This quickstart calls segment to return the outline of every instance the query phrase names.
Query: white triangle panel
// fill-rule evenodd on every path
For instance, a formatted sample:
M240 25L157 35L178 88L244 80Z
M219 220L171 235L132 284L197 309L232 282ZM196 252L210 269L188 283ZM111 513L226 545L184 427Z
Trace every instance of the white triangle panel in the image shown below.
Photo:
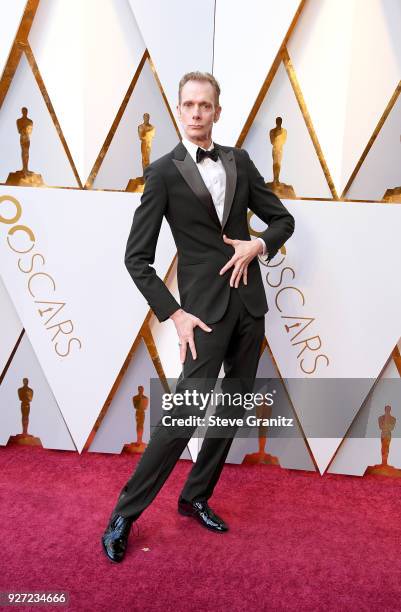
M172 111L174 112L178 101L178 83L184 74L191 71L205 71L212 72L213 60L213 44L215 0L204 0L201 5L195 0L168 0L129 0L134 15L151 57Z
M34 392L30 405L28 429L28 433L40 439L41 444L45 448L68 450L76 450L74 443L52 392L26 333L25 333L21 341L0 387L0 405L1 409L0 444L6 445L10 437L22 433L21 404L18 393L19 389L23 388L23 377L28 379L27 385Z
M380 464L382 460L381 453L381 433L378 423L378 418L383 414L386 405L391 405L391 415L397 419L392 435L388 460L388 464L401 470L401 411L399 407L399 401L401 385L400 375L397 370L393 360L391 360L384 371L382 377L373 390L371 396L357 415L350 429L337 452L328 470L329 473L336 473L363 476L367 467Z
M267 428L265 452L277 458L282 468L316 471L303 436L303 432L295 420L295 414L289 402L284 405L277 405L272 408L271 418L284 417L294 420L294 429L291 433L291 437L286 437L276 434L273 427ZM246 455L257 453L259 449L259 441L257 437L250 437L246 438L236 437L232 444L226 462L231 463L242 464ZM266 392L263 386L262 380L271 378L275 380L277 385L283 385L273 361L267 346L260 359L255 384L255 392Z
M399 34L401 27L401 5L399 0L357 0L353 26L350 80L347 107L347 119L344 129L344 151L341 190L342 192L363 152L401 78L401 42Z
M344 136L349 88L350 69L355 0L328 0L324 2L306 2L300 18L287 46L311 119L336 188L340 191L343 180L342 168Z
M27 0L14 0L11 2L3 2L1 8L0 31L0 78L2 75L10 52L22 18L23 16Z
M22 169L20 138L15 121L21 116L21 108L25 106L28 110L28 116L33 122L33 130L30 138L29 159L29 169L41 175L45 183L50 186L57 186L78 187L72 168L52 119L25 55L23 54L1 109L0 118L0 148L7 151L7 155L0 157L0 182L6 182L9 173Z
M124 255L134 210L139 202L139 194L120 193L1 187L0 194L14 195L22 205L22 215L18 221L33 230L35 238L34 248L22 258L21 266L29 269L32 255L36 254L33 271L49 274L34 277L31 283L32 297L28 290L28 281L32 275L20 271L17 266L18 254L9 248L6 238L10 225L0 224L0 257L2 277L36 353L79 451L82 449L148 311L148 304L135 286L124 264ZM164 220L156 252L155 268L160 277L164 277L175 251L170 229ZM14 247L25 251L31 245L25 232L19 231L12 236ZM2 202L2 215L11 217L15 211L14 205ZM64 306L54 305L45 302L62 302Z
M322 475L326 469L335 452L339 445L342 441L342 438L318 438L308 437L308 442L312 453L318 466L320 474Z
M227 145L235 144L284 39L300 4L300 0L269 0L262 2L258 0L250 0L246 3L227 0L216 0L214 60L213 73L219 82L222 90L221 103L223 110L220 122L216 124L214 136L217 142Z
M270 140L270 130L276 126L276 117L280 116L283 120L282 127L287 130L287 140L284 145L280 181L293 186L297 197L308 197L331 198L331 193L326 180L310 136L283 64L281 64L273 80L265 98L254 120L242 147L248 151L252 159L266 181L273 181L272 146Z
M137 350L102 421L89 450L93 452L104 452L121 453L125 444L130 444L137 441L137 435L135 411L132 398L139 393L139 385L144 387L143 393L149 400L145 414L144 427L142 439L144 443L148 443L151 434L150 421L150 415L152 408L152 400L150 384L150 378L158 378L158 374L142 339ZM182 454L181 459L191 459L187 447ZM155 408L158 413L158 407Z
M399 97L383 125L345 196L350 199L358 199L381 200L385 194L386 190L401 186L401 145L400 136L401 114L401 97Z
M14 306L1 278L0 276L0 310L1 314L0 321L0 336L1 340L0 345L0 374L2 373L20 335L23 329L22 325Z
M127 106L94 182L94 188L102 188L125 189L130 179L142 176L143 172L142 166L141 145L137 130L139 124L143 123L143 116L145 112L150 114L150 122L155 128L155 136L152 143L151 161L157 159L172 149L178 142L178 136L148 61L146 61Z
M82 182L85 182L95 162L145 50L144 44L132 13L126 0L68 0L41 0L29 38L32 49Z
M299 23L288 43L289 52L315 129L337 190L341 194L391 97L401 77L401 43L399 35L401 24L401 7L398 0L328 0L324 2L307 2Z

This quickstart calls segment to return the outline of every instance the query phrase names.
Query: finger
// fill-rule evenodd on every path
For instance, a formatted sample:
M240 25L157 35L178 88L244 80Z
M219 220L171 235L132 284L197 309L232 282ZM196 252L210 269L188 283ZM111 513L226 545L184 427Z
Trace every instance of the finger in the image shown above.
M238 288L243 272L243 266L241 266L241 267L236 278L235 285L236 288Z
M235 265L236 259L232 258L226 263L220 271L219 274L221 275L225 273L232 265Z
M180 353L180 357L181 363L184 363L186 356L186 350L187 344L186 340L181 339Z
M193 359L195 360L197 357L197 355L194 341L193 337L189 339L189 344Z
M247 276L248 268L246 265L243 272L243 281L246 286L247 284Z
M235 279L234 285L236 289L237 288L238 288L240 280L241 280L242 274L242 269L241 267Z
M211 329L209 326L199 319L198 322L198 326L202 329L209 332L212 331L212 327Z
M234 270L230 279L230 285L231 287L234 286L235 280L240 268L241 264L238 264L234 269Z

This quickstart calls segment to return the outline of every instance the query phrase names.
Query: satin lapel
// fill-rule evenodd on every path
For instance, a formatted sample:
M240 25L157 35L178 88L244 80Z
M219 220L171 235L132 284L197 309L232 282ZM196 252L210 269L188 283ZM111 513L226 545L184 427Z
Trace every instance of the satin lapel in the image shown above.
M203 180L195 163L188 152L183 160L173 159L174 163L184 179L193 192L206 208L214 222L218 225L219 229L221 229L221 225L210 193Z
M221 148L219 148L219 155L226 172L226 187L222 222L221 227L222 231L223 231L231 209L236 188L237 178L237 169L233 151L226 152Z

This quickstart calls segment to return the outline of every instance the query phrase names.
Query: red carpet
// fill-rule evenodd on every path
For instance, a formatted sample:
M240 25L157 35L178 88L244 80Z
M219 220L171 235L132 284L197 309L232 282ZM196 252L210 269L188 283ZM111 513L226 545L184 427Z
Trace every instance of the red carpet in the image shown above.
M125 560L119 566L109 562L102 552L100 538L118 494L137 460L127 456L84 454L19 447L0 447L1 488L1 563L0 590L64 590L70 593L69 607L42 606L6 608L26 610L120 611L253 610L399 611L401 604L401 481L371 476L363 478L313 474L263 466L251 467L226 466L210 504L231 526L227 534L210 533L191 519L177 515L176 501L191 463L181 460L159 495L138 521L139 537L133 527Z

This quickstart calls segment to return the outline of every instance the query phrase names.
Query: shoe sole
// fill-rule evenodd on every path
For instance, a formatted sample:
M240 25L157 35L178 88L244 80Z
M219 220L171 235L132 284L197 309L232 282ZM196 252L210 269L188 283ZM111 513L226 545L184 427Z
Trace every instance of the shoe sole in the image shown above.
M219 534L225 533L229 530L228 528L223 530L218 530L212 527L207 526L197 515L190 512L185 511L179 508L178 509L178 513L184 516L190 517L193 518L201 525L205 528L215 533L221 533Z

